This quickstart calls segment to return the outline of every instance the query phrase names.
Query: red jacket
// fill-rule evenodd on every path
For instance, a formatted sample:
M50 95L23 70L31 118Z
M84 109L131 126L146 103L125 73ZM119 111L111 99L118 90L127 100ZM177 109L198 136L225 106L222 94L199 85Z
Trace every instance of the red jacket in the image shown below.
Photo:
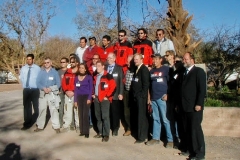
M116 63L121 66L123 67L127 65L127 58L128 56L133 54L133 51L131 43L129 41L125 41L122 43L116 42L114 46L114 52L116 55Z
M62 88L64 92L69 91L74 91L74 82L76 74L74 73L72 73L72 69L71 68L69 69L65 72L63 77L62 80Z
M99 54L100 58L101 61L106 62L108 54L111 53L115 52L114 51L114 47L112 46L107 46L107 48L101 47L98 48L98 52L97 53Z
M153 54L152 43L151 41L147 39L141 40L140 41L139 39L135 41L134 44L133 48L134 52L134 54L137 53L139 53L143 55L143 62L145 65L152 66L152 60L151 55Z
M99 48L96 44L92 49L90 46L84 51L83 57L83 61L87 64L88 68L91 66L92 60L93 55L98 53Z
M114 80L112 75L108 73L106 72L108 71L104 71L104 73L101 78L100 81L99 85L97 86L96 85L97 75L94 76L94 86L96 87L98 87L98 98L100 102L105 98L103 97L107 97L110 102L112 101L112 98L114 94L116 89L116 85L115 80ZM94 91L95 93L95 88Z

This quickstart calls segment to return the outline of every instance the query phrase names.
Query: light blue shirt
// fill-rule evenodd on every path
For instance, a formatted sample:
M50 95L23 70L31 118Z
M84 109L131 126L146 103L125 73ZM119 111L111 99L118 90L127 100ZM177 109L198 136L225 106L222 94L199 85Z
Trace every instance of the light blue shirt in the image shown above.
M57 85L59 89L61 85L61 84L59 75L57 71L53 68L51 68L48 72L44 69L41 69L41 70L38 75L37 80L37 87L42 90L44 88L49 88L50 86Z
M30 66L28 64L27 64L23 66L20 71L20 78L22 85L23 88L26 88L27 76L28 75L29 67L32 67L31 68L29 83L29 87L28 88L32 88L37 88L37 84L36 83L37 77L40 71L41 70L39 66L35 64L33 64Z
M97 75L97 76L95 88L95 95L99 96L98 95L98 89L100 82L100 80L104 72L101 73Z
M111 65L108 65L108 70L107 70L109 74L112 74L112 72L115 66L115 63ZM110 70L110 68L111 68L111 69Z

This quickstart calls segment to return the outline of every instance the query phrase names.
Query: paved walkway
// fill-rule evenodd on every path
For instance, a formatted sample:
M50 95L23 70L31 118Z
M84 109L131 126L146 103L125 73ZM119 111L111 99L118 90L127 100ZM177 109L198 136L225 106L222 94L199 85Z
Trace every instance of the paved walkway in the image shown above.
M127 137L123 137L123 128L121 128L117 137L110 137L109 142L105 143L101 142L101 140L93 138L95 134L94 130L91 129L89 138L79 137L75 131L71 131L67 133L56 134L54 130L51 127L51 123L50 121L44 131L39 133L33 133L34 127L33 127L26 131L21 131L20 128L22 127L23 119L22 92L21 90L16 90L14 91L0 92L0 160L10 159L9 157L15 155L16 159L37 160L113 160L123 160L127 159L144 160L153 160L157 159L166 160L186 160L187 157L178 155L179 151L175 149L168 149L163 147L163 143L153 146L147 146L143 144L134 144L135 139L131 136ZM211 159L224 160L228 159L235 160L240 160L240 138L222 137L205 137L206 145L206 159L213 160Z

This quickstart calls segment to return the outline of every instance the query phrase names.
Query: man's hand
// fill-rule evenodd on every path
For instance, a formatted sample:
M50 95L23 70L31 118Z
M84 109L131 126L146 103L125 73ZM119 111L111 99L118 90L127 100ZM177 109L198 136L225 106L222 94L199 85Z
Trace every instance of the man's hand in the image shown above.
M197 105L196 104L195 109L197 111L199 111L203 108L201 106Z
M91 104L91 100L87 100L87 104Z
M104 100L108 100L108 98L106 97L104 97Z
M43 90L47 95L49 92L48 88L43 88Z
M119 100L123 100L123 95L119 94L118 97Z
M77 108L78 107L77 102L74 102L74 107Z
M165 94L162 98L163 101L167 101L167 94Z
M70 98L74 96L74 92L72 91L67 91L65 92L68 97Z

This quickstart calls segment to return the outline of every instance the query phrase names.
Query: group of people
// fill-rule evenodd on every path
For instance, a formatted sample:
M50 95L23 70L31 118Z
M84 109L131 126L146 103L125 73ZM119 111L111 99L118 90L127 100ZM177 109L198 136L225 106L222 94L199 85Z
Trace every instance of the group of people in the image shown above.
M102 46L97 46L95 37L89 37L89 47L85 37L81 37L79 46L74 54L70 54L69 58L63 57L60 59L61 67L57 72L52 66L52 62L49 57L45 58L42 68L33 63L34 59L34 54L27 54L27 64L21 68L20 78L22 82L23 88L24 121L22 130L28 129L36 122L36 127L35 132L43 131L45 124L47 107L49 107L51 118L52 126L56 133L67 132L73 128L81 130L79 135L89 139L89 131L92 125L97 134L93 138L101 138L103 143L109 141L110 130L112 135L117 137L121 122L125 131L122 136L133 135L136 139L135 144L155 145L160 143L160 139L164 141L167 148L176 148L180 149L182 155L189 155L189 159L204 159L205 155L205 145L203 132L201 126L203 115L204 103L204 99L206 92L206 76L204 70L195 66L195 62L194 55L189 52L185 53L183 57L176 56L172 41L166 38L164 30L159 28L156 32L156 40L152 43L147 37L147 29L141 28L137 30L138 38L133 44L127 40L126 30L118 30L118 40L115 44L111 45L111 37L107 35L102 37ZM32 115L32 107L35 111ZM160 131L164 129L164 133Z

